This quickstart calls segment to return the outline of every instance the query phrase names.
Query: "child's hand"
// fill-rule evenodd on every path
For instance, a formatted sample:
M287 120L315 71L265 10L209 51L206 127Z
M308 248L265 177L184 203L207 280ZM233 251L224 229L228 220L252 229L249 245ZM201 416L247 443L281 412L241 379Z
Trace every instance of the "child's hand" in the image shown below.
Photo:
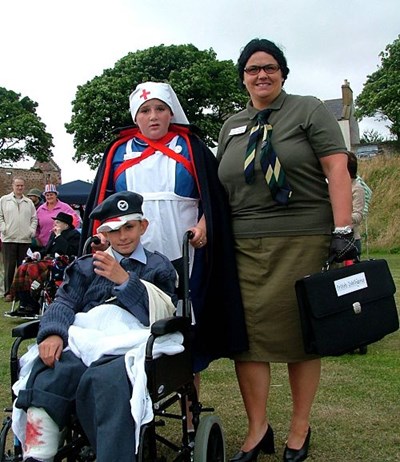
M113 256L103 251L97 251L93 257L94 272L97 274L106 278L118 285L121 285L129 279L129 274L122 267Z
M63 349L63 341L61 337L57 335L51 335L48 337L39 344L39 355L42 360L46 366L50 367L54 367L55 362L59 360L61 356Z
M104 235L101 233L99 233L94 236L99 238L99 242L92 242L91 246L92 252L93 253L97 252L98 251L104 251L109 247L109 243L106 239Z
M190 240L191 245L195 248L200 248L206 245L207 244L206 231L202 227L198 226L188 229L193 233L193 237Z

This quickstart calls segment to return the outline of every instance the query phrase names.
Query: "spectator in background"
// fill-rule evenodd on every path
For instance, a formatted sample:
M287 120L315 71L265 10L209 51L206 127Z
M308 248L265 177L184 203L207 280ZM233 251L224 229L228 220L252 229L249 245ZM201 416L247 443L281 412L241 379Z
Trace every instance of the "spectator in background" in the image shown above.
M352 152L348 152L348 160L347 165L349 173L351 178L352 190L352 221L355 243L357 250L358 256L360 256L362 250L361 237L359 227L362 221L364 216L365 202L365 192L363 187L357 179L357 175L358 163L356 155Z
M63 212L73 216L73 224L76 229L80 224L80 218L70 205L59 200L58 197L58 192L55 185L49 183L45 188L44 194L46 202L37 209L38 224L37 228L36 237L39 247L44 248L48 242L53 228L54 222L53 220L59 212Z
M36 209L44 203L43 196L42 198L42 193L39 189L33 188L27 193L27 197L30 199L31 199L34 204Z
M10 292L13 298L21 301L18 309L4 314L10 317L29 317L38 315L40 310L40 304L38 299L39 293L35 295L31 293L31 285L35 281L43 285L49 276L49 272L56 264L52 258L59 256L70 257L62 260L66 262L71 261L78 255L80 239L80 233L74 228L72 215L60 211L53 219L53 229L48 242L45 248L41 253L41 257L47 257L45 260L39 261L28 258L18 268L11 287Z
M59 212L56 217L53 218L53 229L48 242L41 256L49 255L53 256L57 254L62 255L77 256L79 251L80 233L75 228L72 215L63 212Z
M360 258L362 250L362 244L361 235L359 230L360 224L364 221L366 225L369 202L371 198L372 192L365 182L357 175L358 165L358 160L356 156L353 152L349 151L348 154L348 161L347 166L351 180L352 188L352 221L355 243L358 258ZM357 350L359 354L367 354L367 346L362 346ZM348 263L352 264L354 261L350 260ZM355 349L350 353L356 353Z
M0 198L0 229L1 235L4 270L4 293L5 301L10 302L12 301L10 290L16 268L21 264L31 243L32 238L35 234L37 226L37 215L35 207L33 203L24 193L25 183L23 179L19 178L14 178L12 184L13 191L9 194L5 195Z
M42 193L39 189L33 188L27 193L27 197L32 200L35 206L36 210L44 203L44 199L43 198ZM30 247L32 251L33 252L41 250L41 246L39 246L36 237L33 237L31 241L31 245Z
M356 179L359 184L363 187L364 191L365 199L365 203L363 213L363 235L365 243L366 258L369 259L369 252L368 229L368 217L369 209L372 198L373 193L371 189L363 179L358 174Z

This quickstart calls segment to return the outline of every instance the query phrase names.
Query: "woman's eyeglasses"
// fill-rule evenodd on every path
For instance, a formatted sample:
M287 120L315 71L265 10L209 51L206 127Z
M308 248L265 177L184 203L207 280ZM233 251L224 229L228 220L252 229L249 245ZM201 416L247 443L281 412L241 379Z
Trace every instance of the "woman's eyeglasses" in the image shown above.
M251 75L255 75L259 74L262 69L266 74L273 74L277 72L280 68L280 66L276 64L266 64L268 65L260 66L254 65L244 68L244 70L247 74Z

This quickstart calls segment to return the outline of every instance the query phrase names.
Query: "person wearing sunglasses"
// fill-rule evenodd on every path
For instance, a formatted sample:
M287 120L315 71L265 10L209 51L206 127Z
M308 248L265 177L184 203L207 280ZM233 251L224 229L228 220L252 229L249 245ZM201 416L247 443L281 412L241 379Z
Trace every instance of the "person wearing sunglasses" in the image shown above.
M256 461L260 451L269 454L275 452L274 434L266 410L270 387L271 363L287 363L292 399L292 413L282 459L286 462L299 462L307 459L311 433L310 417L313 401L319 385L321 362L320 357L305 354L295 292L295 281L309 274L319 271L328 257L338 262L348 258L354 250L351 214L352 205L350 176L347 171L346 146L338 123L322 102L315 97L286 94L283 87L289 73L286 59L281 49L267 39L254 39L245 46L240 55L237 65L241 84L248 92L250 99L245 109L229 118L224 124L220 133L217 157L219 161L219 177L228 194L231 210L239 277L249 340L249 350L234 356L237 377L248 419L248 431L240 450L231 458L231 462Z

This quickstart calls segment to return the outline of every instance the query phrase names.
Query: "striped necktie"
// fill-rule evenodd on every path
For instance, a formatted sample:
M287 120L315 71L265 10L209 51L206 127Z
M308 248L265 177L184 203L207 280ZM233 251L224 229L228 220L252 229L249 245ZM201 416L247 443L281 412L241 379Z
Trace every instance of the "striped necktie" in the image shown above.
M125 270L125 271L129 271L133 269L133 260L129 258L125 257L121 259L120 264Z
M259 112L257 115L257 124L251 130L244 165L244 171L246 183L250 184L254 182L255 172L254 174L255 164L256 149L259 138L262 137L260 164L267 184L270 190L273 199L280 205L286 205L292 193L292 191L280 162L272 146L271 140L273 127L267 122L272 110L268 109Z

